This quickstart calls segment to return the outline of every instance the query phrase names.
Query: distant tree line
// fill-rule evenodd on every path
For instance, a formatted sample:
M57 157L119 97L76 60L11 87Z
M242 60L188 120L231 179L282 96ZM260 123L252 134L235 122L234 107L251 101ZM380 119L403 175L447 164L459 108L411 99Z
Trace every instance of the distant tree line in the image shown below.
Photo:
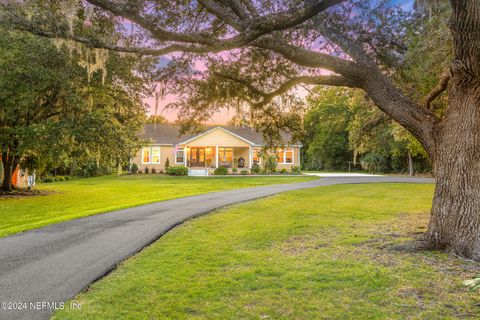
M396 123L379 112L371 102L361 92L352 89L320 87L313 90L307 99L309 107L304 119L305 134L303 141L303 168L307 170L363 170L380 173L422 173L431 171L431 164L426 153L416 139Z

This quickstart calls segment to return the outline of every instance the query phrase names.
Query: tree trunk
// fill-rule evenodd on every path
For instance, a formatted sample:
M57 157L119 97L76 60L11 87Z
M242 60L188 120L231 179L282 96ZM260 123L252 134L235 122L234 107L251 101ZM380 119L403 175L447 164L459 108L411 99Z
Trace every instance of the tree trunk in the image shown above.
M439 128L435 161L436 188L432 206L431 217L427 236L431 246L436 249L446 249L462 256L480 261L480 85L477 84L477 88L470 88L450 95L450 103L446 118Z
M410 151L407 151L407 155L408 165L409 176L414 176L413 159L412 155L411 155Z
M8 157L8 153L4 152L3 154L2 152L2 161L4 169L4 177L2 185L2 191L6 191L7 192L12 190L12 177L14 168L13 167L14 162L12 158L13 157Z
M454 46L454 60L451 65L451 77L449 91L449 105L443 120L439 124L437 128L435 152L433 156L436 179L436 186L427 236L430 245L434 248L447 250L468 258L480 261L480 0L451 0L452 12L450 27L452 33Z
M480 0L451 0L453 12L450 25L454 43L454 60L451 66L452 77L449 89L449 105L444 118L437 129L434 163L437 183L432 208L431 219L427 236L430 243L434 248L448 250L465 257L480 261Z

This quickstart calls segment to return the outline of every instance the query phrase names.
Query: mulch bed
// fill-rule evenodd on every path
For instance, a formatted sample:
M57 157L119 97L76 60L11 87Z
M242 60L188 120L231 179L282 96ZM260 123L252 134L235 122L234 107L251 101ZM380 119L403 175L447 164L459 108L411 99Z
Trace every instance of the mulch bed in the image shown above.
M21 189L14 189L16 190L8 191L9 192L0 191L0 200L5 199L17 199L26 198L34 196L44 196L56 193L55 191L42 190L38 190L34 189L35 190Z

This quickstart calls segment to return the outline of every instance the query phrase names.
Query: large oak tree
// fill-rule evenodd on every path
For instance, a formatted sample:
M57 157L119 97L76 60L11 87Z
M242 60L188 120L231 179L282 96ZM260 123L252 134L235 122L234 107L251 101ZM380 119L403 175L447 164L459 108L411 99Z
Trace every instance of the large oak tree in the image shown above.
M66 37L93 47L158 56L181 51L186 59L200 55L205 58L211 71L205 79L198 79L191 75L196 88L186 99L194 116L204 115L201 110L232 100L232 96L248 102L251 119L268 114L280 125L284 124L274 117L282 106L275 97L281 95L288 96L288 91L298 84L344 86L363 89L377 107L414 135L423 146L434 164L436 187L431 214L431 219L424 243L430 248L449 250L466 257L480 261L480 0L451 0L451 17L449 25L453 42L453 57L448 72L442 79L440 88L444 88L448 80L448 109L440 116L428 107L442 90L434 90L423 106L410 98L390 79L389 61L395 57L396 47L394 36L401 35L401 23L394 24L392 29L382 23L382 19L371 19L362 24L356 18L361 15L361 9L351 1L333 0L266 0L200 0L194 1L86 0L89 4L118 18L121 23L130 22L136 25L137 40L147 37L143 47L130 45L139 41L114 43L81 34L59 25L53 28L32 18L24 19L17 14L3 19L15 27L48 37ZM258 77L259 71L271 68L271 76ZM217 98L219 103L198 99L202 96L212 101ZM236 63L230 64L224 61L229 58ZM5 12L12 12L11 7L5 7ZM328 70L331 74L319 71Z

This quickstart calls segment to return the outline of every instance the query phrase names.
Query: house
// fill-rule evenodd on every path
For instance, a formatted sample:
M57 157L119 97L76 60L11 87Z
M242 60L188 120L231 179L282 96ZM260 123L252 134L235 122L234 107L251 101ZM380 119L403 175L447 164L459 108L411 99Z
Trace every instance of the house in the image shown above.
M152 140L152 145L144 146L131 161L139 166L139 170L144 171L146 167L150 170L154 169L158 172L165 172L165 164L168 158L170 166L185 166L189 168L192 175L209 174L219 166L241 170L250 170L254 164L262 165L260 154L261 149L264 144L262 136L249 127L221 126L208 126L204 131L197 134L191 134L181 135L178 126L171 124L149 124L144 127L142 138ZM300 142L276 150L278 165L277 169L291 171L292 167L300 165ZM282 138L287 142L292 138L285 133Z

